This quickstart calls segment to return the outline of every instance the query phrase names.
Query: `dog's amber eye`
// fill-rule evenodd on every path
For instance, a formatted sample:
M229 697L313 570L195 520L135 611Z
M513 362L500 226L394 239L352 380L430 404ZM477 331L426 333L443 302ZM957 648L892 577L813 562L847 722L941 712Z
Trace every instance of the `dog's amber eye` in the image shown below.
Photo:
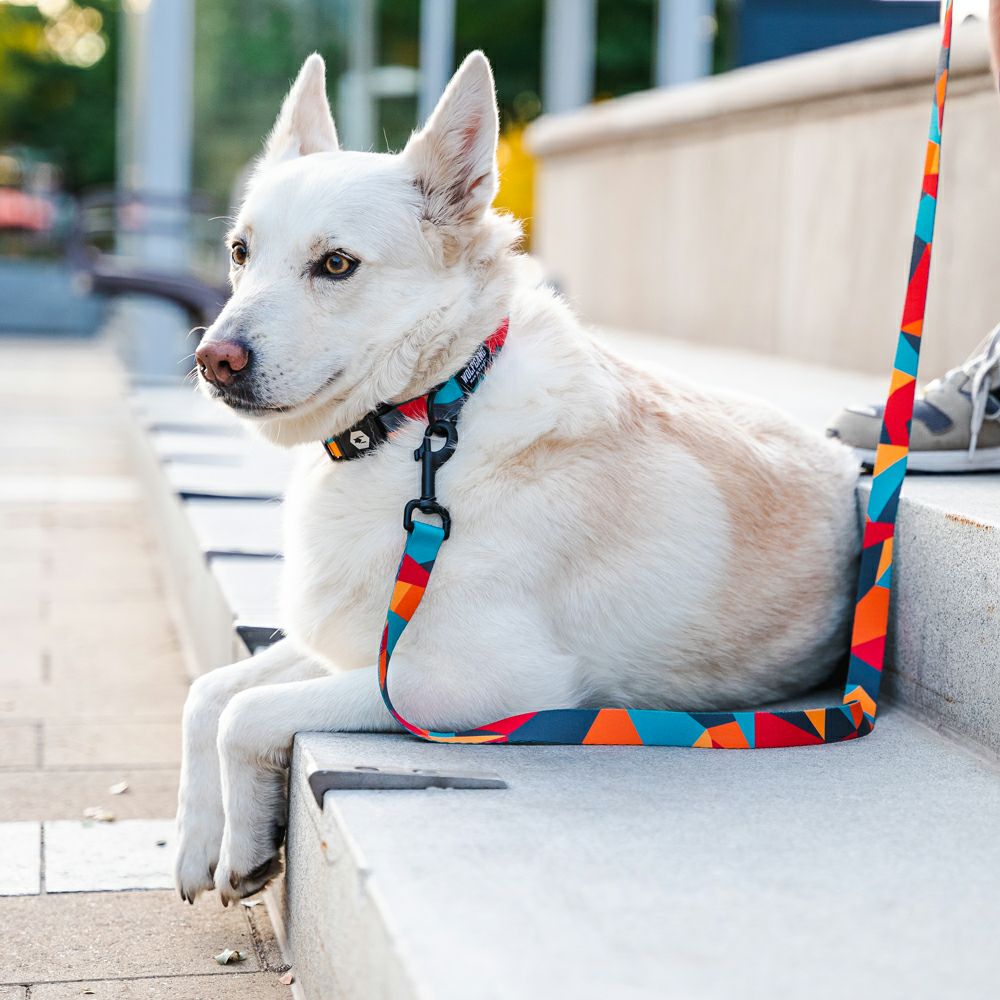
M231 254L232 260L234 264L240 267L244 266L248 257L248 253L246 245L241 242L237 242L232 245Z
M332 252L324 257L322 263L323 270L327 275L335 277L343 277L350 273L357 265L356 261L339 252Z

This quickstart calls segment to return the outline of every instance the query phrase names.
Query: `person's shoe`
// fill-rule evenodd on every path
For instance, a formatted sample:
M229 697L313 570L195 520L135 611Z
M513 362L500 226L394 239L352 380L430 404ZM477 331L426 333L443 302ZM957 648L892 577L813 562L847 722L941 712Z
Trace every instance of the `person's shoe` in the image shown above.
M912 423L908 467L911 471L938 472L1000 471L1000 329L998 325L964 364L928 384L917 396ZM885 404L846 407L828 426L827 435L841 440L855 450L864 466L873 467Z

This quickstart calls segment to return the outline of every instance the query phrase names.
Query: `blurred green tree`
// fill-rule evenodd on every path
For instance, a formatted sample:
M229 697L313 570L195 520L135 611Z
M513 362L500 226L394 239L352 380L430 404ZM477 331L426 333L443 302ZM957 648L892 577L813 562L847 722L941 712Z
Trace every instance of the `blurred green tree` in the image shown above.
M457 4L456 31L456 64L471 50L482 49L492 63L496 80L502 127L531 120L540 113L541 68L544 16L544 0L506 0L502 6L460 0Z
M115 172L115 125L118 23L117 0L41 0L36 4L14 5L0 2L0 146L23 146L55 164L62 172L64 186L72 191L89 186L113 184Z
M21 145L35 149L61 167L69 190L113 183L115 168L115 120L120 0L0 0L0 146ZM332 95L346 64L343 0L198 0L196 7L194 183L225 199L232 180L255 154L304 55L316 49L328 59ZM494 64L504 127L523 125L539 114L544 0L506 0L500 5L477 0L458 0L455 51L456 63L469 49L482 48ZM598 97L614 96L650 86L656 0L599 0L595 92ZM379 0L379 63L415 66L418 62L419 0ZM415 123L415 99L382 101L379 147L400 148ZM730 2L720 3L720 21L727 22Z
M318 50L327 60L331 99L335 100L338 80L347 67L343 0L199 0L197 7L195 184L225 198L231 181L260 148L261 138L271 126L280 101L306 53ZM479 0L459 0L456 6L455 63L472 49L482 48L494 64L503 128L521 126L539 114L545 0L506 0L500 5ZM656 0L599 0L595 95L610 97L651 86ZM384 65L418 65L420 0L378 0L378 63ZM399 149L416 123L416 99L397 98L380 102L377 149Z
M655 25L657 10L657 0L604 0L598 8L595 96L600 100L651 87L653 74Z
M193 183L227 203L232 182L260 150L262 140L273 124L281 102L306 55L317 50L327 59L332 78L341 59L339 31L325 14L331 5L325 0L240 0L198 0L196 7L196 37L194 91L195 110Z

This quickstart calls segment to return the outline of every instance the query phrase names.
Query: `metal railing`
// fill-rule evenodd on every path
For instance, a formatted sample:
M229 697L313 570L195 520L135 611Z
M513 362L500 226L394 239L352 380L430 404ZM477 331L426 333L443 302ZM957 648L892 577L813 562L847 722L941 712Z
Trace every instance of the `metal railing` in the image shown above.
M196 325L208 325L216 318L229 296L229 288L215 276L206 278L204 263L200 274L193 270L190 262L197 259L197 243L209 241L196 233L199 223L209 220L211 208L207 199L201 195L179 196L144 191L98 190L79 198L66 244L66 258L84 289L102 296L148 295L179 305Z

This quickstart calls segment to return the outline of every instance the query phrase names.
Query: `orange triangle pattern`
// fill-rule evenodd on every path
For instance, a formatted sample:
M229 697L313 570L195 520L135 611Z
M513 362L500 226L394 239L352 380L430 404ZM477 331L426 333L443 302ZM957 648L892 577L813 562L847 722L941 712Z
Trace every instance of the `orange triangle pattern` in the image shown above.
M876 580L880 579L886 570L891 566L893 553L893 539L889 538L884 540L882 549L880 555L879 564L876 575Z
M422 598L425 588L416 585L398 581L395 586L390 605L390 610L406 621L411 619Z
M890 386L890 395L899 389L915 381L914 376L894 368L892 375Z
M894 445L883 443L879 443L876 453L876 458L874 470L874 475L877 475L885 469L889 467L907 455L909 450L907 445Z
M813 710L806 710L805 713L810 722L816 730L817 734L825 740L826 720L826 711L823 709L815 709Z
M876 711L876 702L860 685L845 693L845 702L850 701L856 702L860 704L858 711L862 711L869 716L874 716Z
M885 635L889 608L889 591L882 587L874 587L857 602L851 645L854 646Z
M626 709L603 709L598 712L597 716L583 740L583 745L642 745L642 741Z
M940 155L940 146L936 143L932 142L928 144L927 154L925 162L925 175L935 175L939 173Z
M712 747L728 749L749 749L749 744L745 734L737 721L711 727L705 731L710 737Z

